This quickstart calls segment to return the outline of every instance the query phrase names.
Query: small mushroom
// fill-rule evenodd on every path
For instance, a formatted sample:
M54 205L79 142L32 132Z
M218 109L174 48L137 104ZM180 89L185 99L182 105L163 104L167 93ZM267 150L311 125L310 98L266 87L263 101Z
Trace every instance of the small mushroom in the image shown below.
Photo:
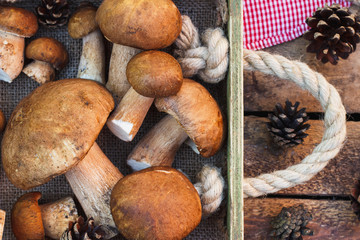
M122 235L128 239L159 239L157 240L181 239L185 238L200 222L201 218L201 203L198 193L190 181L180 172L174 169L167 167L153 167L126 176L119 181L113 189L110 203L112 215L117 226Z
M0 132L3 132L5 128L6 124L6 119L4 114L0 109Z
M138 54L129 61L127 68L127 79L132 86L125 95L116 109L111 115L108 120L107 123L108 128L118 137L124 141L132 141L139 129L155 97L163 97L176 94L180 89L183 80L181 67L174 57L164 52L152 50L154 51L145 51Z
M15 186L25 190L44 184L53 178L64 173L70 185L88 217L93 217L96 224L101 225L106 234L106 240L118 234L111 215L109 203L112 188L122 176L119 171L103 153L95 141L115 103L110 93L105 88L95 81L82 79L67 79L46 83L37 88L28 96L21 101L12 113L5 131L2 143L2 157L3 167L7 176Z
M202 156L207 157L211 157L219 150L224 139L224 127L222 115L219 107L215 100L205 88L200 84L192 80L185 79L179 92L175 95L164 98L155 99L155 104L159 111L163 111L169 114L158 123L142 138L129 155L127 162L132 169L136 171L152 166L171 166L173 162L175 155L181 145L189 136L195 147Z
M38 201L41 197L41 192L30 192L21 196L13 206L11 214L11 219L12 231L18 240L25 239L23 240L32 239L44 239L46 236L55 239L60 239L61 235L68 227L70 221L75 221L78 217L78 213L74 201L71 197L67 197L54 202L41 205L38 205Z
M38 28L37 19L35 15L31 12L27 10L21 8L6 6L0 6L0 76L0 80L2 80L11 83L21 72L23 68L24 60L24 52L25 42L24 38L28 38L32 36L37 32Z
M2 239L3 233L5 222L5 220L6 212L0 209L0 239Z
M95 80L105 85L105 50L103 37L95 21L95 17L97 9L90 3L81 3L77 11L73 14L69 20L68 27L68 31L70 36L75 39L82 39L83 44L82 47L82 52L78 69L77 77L79 78Z
M62 43L53 38L44 37L33 40L26 48L26 57L35 60L27 65L23 70L24 73L39 83L42 84L49 81L53 81L55 77L55 69L60 70L64 68L67 64L69 60L67 51Z

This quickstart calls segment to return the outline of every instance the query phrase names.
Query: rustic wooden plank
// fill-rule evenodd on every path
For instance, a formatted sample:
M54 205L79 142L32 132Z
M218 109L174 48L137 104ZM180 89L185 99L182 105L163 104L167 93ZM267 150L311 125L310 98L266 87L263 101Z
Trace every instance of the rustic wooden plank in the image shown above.
M228 184L229 188L228 195L228 217L227 221L228 229L228 236L230 240L243 240L243 194L242 190L243 168L243 85L242 56L242 7L241 0L228 0L229 12L228 33L230 45L230 50L229 54L230 60L227 85L228 123L229 134L228 141L228 167Z
M347 60L340 60L336 66L329 64L323 64L319 61L315 59L314 54L306 53L306 46L309 42L302 38L301 38L279 45L271 47L264 50L271 53L279 54L293 60L299 60L308 64L313 69L323 74L329 82L335 86L339 92L347 112L352 113L360 113L360 106L358 102L360 95L360 71L357 70L360 65L360 51L358 50L351 54ZM245 71L244 76L244 101L245 111L272 111L276 102L283 102L287 99L295 101L300 101L302 105L306 106L309 112L322 112L321 107L317 100L306 91L303 90L295 84L291 82L257 72L252 73Z
M271 230L270 220L275 216L278 215L283 207L288 207L299 204L303 204L312 213L313 219L307 226L314 231L314 236L305 236L304 240L308 239L315 240L337 240L341 239L352 240L359 239L360 233L360 224L350 205L350 201L317 200L295 199L258 198L256 199L245 199L245 239L250 240L260 240L272 239L268 236Z
M305 139L304 144L291 148L279 148L273 143L272 138L266 127L267 118L262 118L251 116L245 117L244 138L244 171L245 177L255 177L263 173L269 173L276 170L280 170L299 162L311 152L317 144L321 142L324 128L322 120L308 120L312 127L306 132L310 135ZM327 166L307 183L283 190L277 193L282 194L331 195L345 196L349 194L349 190L355 181L360 175L359 171L360 167L359 155L360 149L360 122L347 121L347 139L345 144L338 156L331 160Z
M3 233L5 222L5 215L6 215L5 211L4 211L0 209L0 240L2 239Z

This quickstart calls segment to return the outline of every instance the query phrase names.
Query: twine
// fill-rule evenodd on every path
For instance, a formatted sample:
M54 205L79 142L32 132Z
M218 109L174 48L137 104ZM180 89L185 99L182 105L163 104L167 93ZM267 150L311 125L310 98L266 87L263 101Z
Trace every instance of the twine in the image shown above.
M197 182L194 186L199 193L202 205L203 216L207 217L218 210L223 199L224 198L223 193L225 182L221 174L220 169L208 165L204 165L201 171L197 175Z
M180 35L175 42L175 45L179 48L174 52L178 57L177 59L182 68L184 77L189 77L198 74L200 78L206 82L213 83L217 83L225 78L228 67L229 59L228 54L229 44L227 39L224 34L222 28L208 29L203 33L202 38L203 46L201 46L198 31L188 16L182 14L182 21L183 23Z
M244 69L251 71L258 71L292 81L302 88L309 91L320 103L325 112L324 121L325 129L321 144L317 145L311 154L304 158L301 162L286 169L267 174L263 174L255 178L244 178L243 185L244 197L255 197L270 193L276 192L282 189L291 187L305 182L309 180L326 166L330 160L336 156L340 150L346 137L346 113L339 94L335 88L327 82L323 75L312 70L304 63L296 61L291 61L282 56L274 55L261 51L253 51L244 49Z

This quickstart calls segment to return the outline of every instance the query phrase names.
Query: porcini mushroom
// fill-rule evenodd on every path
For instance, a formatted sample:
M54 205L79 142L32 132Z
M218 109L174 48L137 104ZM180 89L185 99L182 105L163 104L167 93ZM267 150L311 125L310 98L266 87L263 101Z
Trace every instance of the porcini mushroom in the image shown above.
M67 229L70 221L75 221L78 217L78 213L74 201L71 197L67 197L54 202L41 205L38 204L38 200L42 197L40 192L30 192L21 196L13 206L11 214L11 221L12 231L18 240L37 239L43 239L47 236L54 239L59 239L64 231Z
M64 68L67 64L69 60L67 51L62 43L53 38L45 37L33 40L26 48L26 57L35 60L27 65L23 70L24 73L39 83L42 84L49 81L53 81L55 77L55 69L60 70Z
M2 239L3 233L5 222L5 220L6 212L0 209L0 239Z
M0 56L1 54L0 63L0 80L2 80L10 83L20 74L23 67L24 61L24 52L25 42L24 38L27 38L32 36L36 33L38 28L37 19L35 15L31 12L27 10L21 8L6 6L0 6Z
M128 239L136 239L140 240L144 239L173 240L182 239L188 235L200 222L201 218L201 203L198 193L190 181L180 172L174 169L167 167L153 167L126 176L119 181L112 190L110 203L112 215L117 226L122 235Z
M5 128L6 124L6 119L3 112L0 110L0 132L3 132Z
M159 111L167 112L169 115L165 117L148 132L140 141L129 155L127 162L130 167L135 171L152 166L171 166L177 151L181 145L189 136L202 156L207 157L213 156L220 148L224 138L224 126L221 111L216 101L202 85L190 79L184 79L183 84L179 92L175 95L163 98L155 99L155 104Z
M90 3L85 2L80 5L77 11L73 14L69 20L68 27L68 32L71 37L75 39L82 39L82 52L78 69L77 77L79 78L95 80L105 85L105 49L104 44L103 37L101 33L95 20L95 17L97 8Z
M179 63L171 55L164 52L151 50L153 51L145 51L138 54L130 60L127 66L127 79L132 86L123 98L115 111L112 113L107 122L108 128L118 137L124 141L132 141L139 129L155 97L164 97L176 94L179 90L182 84L182 71Z
M11 115L5 131L2 143L2 159L5 172L12 183L22 189L29 189L43 184L56 176L66 172L67 179L84 210L87 216L93 217L96 224L102 225L108 239L118 234L110 212L109 202L111 189L122 176L119 171L102 152L95 142L97 137L114 105L113 98L107 90L95 81L82 79L66 79L47 83L39 87L20 102Z

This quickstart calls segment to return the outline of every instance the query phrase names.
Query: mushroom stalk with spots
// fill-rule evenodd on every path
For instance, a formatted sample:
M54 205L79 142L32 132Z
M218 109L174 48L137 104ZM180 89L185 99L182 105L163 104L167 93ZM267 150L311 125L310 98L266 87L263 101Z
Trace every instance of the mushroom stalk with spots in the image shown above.
M13 232L17 239L44 239L45 236L55 239L59 239L68 226L70 221L75 221L78 217L78 212L74 200L70 197L63 198L57 201L45 204L39 205L38 201L41 197L41 192L30 192L21 196L13 206L11 214L11 223Z

